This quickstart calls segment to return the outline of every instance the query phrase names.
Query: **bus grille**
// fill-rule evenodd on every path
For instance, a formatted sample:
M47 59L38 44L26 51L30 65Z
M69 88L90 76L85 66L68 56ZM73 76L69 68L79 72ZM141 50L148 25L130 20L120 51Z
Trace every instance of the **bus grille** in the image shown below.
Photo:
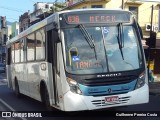
M125 84L131 82L139 77L135 76L119 76L117 77L112 77L102 78L98 78L86 79L82 81L82 84L88 86L99 86L110 85Z
M130 99L130 96L126 97L120 97L118 101L110 102L105 102L104 98L103 100L95 100L91 101L93 105L97 106L95 107L105 106L114 105L127 103Z

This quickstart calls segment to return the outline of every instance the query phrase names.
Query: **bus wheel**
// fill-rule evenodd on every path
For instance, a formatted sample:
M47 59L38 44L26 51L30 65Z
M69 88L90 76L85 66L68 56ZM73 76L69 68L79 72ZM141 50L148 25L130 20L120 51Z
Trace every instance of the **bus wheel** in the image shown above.
M46 109L46 110L51 111L52 111L52 107L50 105L49 99L49 95L48 91L46 87L43 87L42 89L41 96L42 96L41 99L42 97L42 102L44 105Z
M21 93L19 91L19 87L17 79L15 82L15 91L14 91L17 97L20 98L21 97Z

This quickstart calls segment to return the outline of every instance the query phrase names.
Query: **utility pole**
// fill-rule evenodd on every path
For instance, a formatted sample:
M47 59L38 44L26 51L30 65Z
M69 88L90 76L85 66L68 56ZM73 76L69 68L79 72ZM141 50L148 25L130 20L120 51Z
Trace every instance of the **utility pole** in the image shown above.
M124 9L124 0L122 0L122 9Z
M153 17L153 8L154 6L152 4L151 11L151 21L150 26L151 24L150 33L150 37L148 43L149 43L148 52L148 81L149 79L150 71L149 73L150 69L150 55L151 47L150 49L151 39L152 33L152 29L153 23L152 25Z

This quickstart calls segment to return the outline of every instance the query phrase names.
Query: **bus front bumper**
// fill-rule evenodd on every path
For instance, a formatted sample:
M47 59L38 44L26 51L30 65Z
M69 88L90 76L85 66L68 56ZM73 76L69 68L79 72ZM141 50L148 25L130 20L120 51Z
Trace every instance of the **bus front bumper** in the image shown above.
M147 103L149 102L149 89L147 84L144 85L144 86L140 88L130 92L123 94L114 95L98 96L85 96L77 94L74 93L70 91L65 94L64 97L64 111L76 111L91 110L107 108L113 107L124 106ZM116 101L107 101L110 99L114 99L112 98L119 98L114 100Z

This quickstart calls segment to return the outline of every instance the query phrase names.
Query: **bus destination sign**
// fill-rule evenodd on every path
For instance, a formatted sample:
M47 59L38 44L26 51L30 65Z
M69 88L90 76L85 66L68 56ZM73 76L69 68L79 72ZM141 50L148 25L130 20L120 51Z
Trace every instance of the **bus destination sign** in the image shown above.
M122 22L120 23L126 22L130 22L130 16L131 15L122 13L120 14L82 14L84 15L80 14L78 14L72 15L74 14L69 15L65 15L65 19L68 24L72 24L87 23L109 23Z

